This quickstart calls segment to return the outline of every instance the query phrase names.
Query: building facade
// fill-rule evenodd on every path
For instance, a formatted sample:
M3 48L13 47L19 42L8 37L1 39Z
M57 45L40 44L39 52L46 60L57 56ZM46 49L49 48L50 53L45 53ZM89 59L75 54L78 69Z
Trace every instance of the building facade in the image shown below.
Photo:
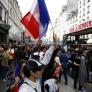
M67 0L67 17L68 19L72 17L72 16L76 14L76 10L78 9L78 0Z
M62 10L59 17L56 20L54 27L55 31L60 38L61 40L63 37L64 34L64 38L65 40L75 42L76 44L79 43L83 44L84 43L88 43L86 42L90 39L92 39L92 0L67 0L67 4L66 8L67 6L66 10L64 5L62 8ZM66 38L68 39L65 39Z
M92 21L92 0L79 0L78 5L78 20L79 24L87 22ZM92 38L92 33L91 32L88 34L83 35L79 38L84 39L88 39Z
M61 7L63 8L62 9L58 17L55 22L54 26L54 30L56 34L57 34L60 41L64 40L63 39L63 35L66 33L67 27L67 6L65 5Z
M75 27L74 26L78 25L78 0L67 0L67 29L66 34L72 33L73 30L71 30ZM68 36L68 40L70 40L71 38L72 41L76 39L75 38L73 35L72 37Z
M7 37L9 33L10 25L8 25L9 14L8 10L8 6L6 2L4 3L6 4L5 6L2 2L2 0L0 2L0 42L4 42L7 41ZM3 1L4 1L5 0L3 0ZM7 1L8 0L6 0L6 1Z
M91 3L92 5L92 0L79 0L78 5L78 19L79 23L82 23L92 20L92 7Z
M74 40L79 41L79 39L81 43L87 43L87 40L91 38L92 38L91 35L92 37L91 33L92 35L92 15L91 17L92 13L92 8L91 3L92 5L92 0L77 0L78 4L77 2L78 6L75 11L74 11L67 15L71 15L68 17L67 23L68 21L68 27L69 25L67 32L68 30L68 37L71 39L69 40ZM69 0L68 1L69 3Z
M10 24L10 30L9 28L8 34L7 41L11 40L9 41L21 42L23 39L23 29L24 31L22 24L21 25L20 21L22 17L22 14L20 10L20 8L18 4L17 0L1 0L1 4L3 5L6 10L5 15L2 15L4 18L3 18L5 22L6 20L6 22L9 26ZM5 20L4 17L5 18L7 19Z

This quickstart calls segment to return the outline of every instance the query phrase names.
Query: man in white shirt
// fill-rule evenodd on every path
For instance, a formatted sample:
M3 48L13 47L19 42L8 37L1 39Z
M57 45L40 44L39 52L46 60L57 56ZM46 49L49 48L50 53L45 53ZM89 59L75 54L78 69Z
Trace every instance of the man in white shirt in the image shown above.
M21 87L20 86L19 92L41 92L41 87L39 86L41 86L39 82L38 84L38 79L42 76L43 70L43 65L45 65L45 66L49 63L53 52L55 48L56 44L55 44L49 48L46 52L42 60L38 62L37 60L30 59L28 63L25 65L24 70L24 75L25 77L24 82ZM53 37L54 41L55 43L57 39L56 37Z
M24 82L21 86L19 90L19 92L41 92L41 91L40 87L41 89L40 84L38 80L38 79L42 74L44 67L42 64L35 60L31 59L24 67L24 73L25 79L24 77Z
M24 75L25 77L24 82L21 87L20 86L19 92L41 92L41 88L40 81L37 80L42 76L42 75L44 67L44 64L46 66L50 61L51 56L55 48L56 47L52 46L46 51L45 55L41 61L39 63L37 60L31 59L29 61L25 66L24 69Z
M55 46L53 45L51 46L50 47L47 51L41 52L40 53L36 51L37 52L34 52L31 56L30 54L29 60L32 59L40 60L38 61L44 65L47 65L50 61L50 59L54 50L55 50ZM39 59L38 57L39 55ZM45 48L45 50L46 50L46 49ZM43 56L43 54L44 54L44 55ZM32 55L33 55L33 56L32 57Z

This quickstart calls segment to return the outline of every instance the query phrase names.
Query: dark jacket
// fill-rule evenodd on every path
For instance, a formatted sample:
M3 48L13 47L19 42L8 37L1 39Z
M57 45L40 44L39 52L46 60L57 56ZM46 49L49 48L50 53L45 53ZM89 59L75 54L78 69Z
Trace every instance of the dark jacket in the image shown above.
M60 61L65 69L66 68L68 67L68 59L69 61L68 55L64 52L65 53L61 53L59 57L60 59Z

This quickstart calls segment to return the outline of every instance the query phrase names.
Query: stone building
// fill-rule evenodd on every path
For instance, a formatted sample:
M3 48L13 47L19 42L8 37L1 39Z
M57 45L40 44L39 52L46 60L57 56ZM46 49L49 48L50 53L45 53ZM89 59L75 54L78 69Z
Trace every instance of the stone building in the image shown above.
M10 25L8 25L9 14L8 10L8 6L6 7L2 2L2 0L0 2L0 42L4 42L7 41L7 37L9 33ZM3 0L3 1L4 1L5 0ZM6 4L6 3L5 2L5 4Z
M2 37L5 39L5 41L10 41L14 42L13 41L17 42L21 42L23 39L23 29L24 31L22 24L21 25L20 21L22 17L22 14L20 10L20 8L18 4L17 0L0 0L0 4L1 2L0 7L0 14L1 16L0 17L2 17L2 23L0 23L0 24L4 24L5 24L5 25L4 25L3 25L4 27L5 28L8 30L7 36L7 40L4 38L6 37ZM6 27L5 26L6 25L6 26L8 27Z

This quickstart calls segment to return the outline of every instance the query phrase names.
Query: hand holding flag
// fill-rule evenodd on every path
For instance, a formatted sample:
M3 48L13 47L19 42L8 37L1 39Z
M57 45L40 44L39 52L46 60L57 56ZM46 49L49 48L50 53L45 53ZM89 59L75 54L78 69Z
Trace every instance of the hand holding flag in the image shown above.
M53 41L56 42L57 42L58 38L58 37L54 32L53 30Z

